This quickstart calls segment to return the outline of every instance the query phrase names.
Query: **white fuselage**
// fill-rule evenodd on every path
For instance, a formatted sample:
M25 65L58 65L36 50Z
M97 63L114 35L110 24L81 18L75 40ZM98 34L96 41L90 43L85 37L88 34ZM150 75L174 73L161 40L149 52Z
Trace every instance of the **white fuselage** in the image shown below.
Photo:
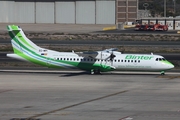
M174 68L174 65L169 62L159 55L147 54L121 54L121 52L118 52L116 48L112 48L103 50L102 51L84 52L61 52L50 50L43 48L39 47L26 37L24 33L20 27L15 25L8 25L7 28L8 28L9 34L12 40L11 41L14 52L14 54L7 54L8 57L16 58L16 59L28 61L42 66L54 68L73 68L80 69L88 71L91 71L91 74L96 73L105 72L115 70L126 70L147 71L161 71L162 73L166 70Z
M95 64L95 63L99 64L112 66L115 67L116 70L135 70L144 71L142 70L151 71L155 71L166 70L170 69L174 67L174 65L166 63L163 61L156 60L159 58L163 58L163 57L159 55L147 54L121 54L121 52L119 52L115 51L114 54L115 56L113 60L112 61L108 59L107 60L101 59L96 59L88 57L84 57L80 56L73 52L58 52L52 51L49 55L49 52L47 57L49 57L58 60L64 60L68 61L81 62ZM103 53L101 56L103 57ZM104 55L106 55L105 53Z

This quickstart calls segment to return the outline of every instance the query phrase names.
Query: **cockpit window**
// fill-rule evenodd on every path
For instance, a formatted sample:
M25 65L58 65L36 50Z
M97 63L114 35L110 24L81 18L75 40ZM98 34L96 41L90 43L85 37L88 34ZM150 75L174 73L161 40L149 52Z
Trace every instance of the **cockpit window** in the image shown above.
M167 59L163 58L156 58L156 61L165 61Z
M167 59L163 58L161 59L164 61Z

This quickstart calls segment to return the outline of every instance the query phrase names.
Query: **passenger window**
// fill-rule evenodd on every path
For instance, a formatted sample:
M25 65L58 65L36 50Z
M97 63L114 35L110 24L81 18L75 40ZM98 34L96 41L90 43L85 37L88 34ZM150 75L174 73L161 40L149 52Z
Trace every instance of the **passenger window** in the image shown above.
M140 63L140 60L137 61Z
M156 58L156 61L158 61L158 58Z
M133 62L138 62L136 60Z
M126 62L126 60L123 61Z
M64 60L66 60L65 57Z
M127 61L130 62L130 60Z
M78 61L79 61L78 57L77 60Z
M123 60L120 61L123 62Z
M130 61L133 62L133 60Z

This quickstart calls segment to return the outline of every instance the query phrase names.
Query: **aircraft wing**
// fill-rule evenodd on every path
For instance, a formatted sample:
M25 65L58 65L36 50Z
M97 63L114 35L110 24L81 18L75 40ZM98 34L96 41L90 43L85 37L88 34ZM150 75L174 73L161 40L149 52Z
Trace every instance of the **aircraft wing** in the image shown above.
M92 52L91 51L87 52L75 52L76 54L83 57L96 58L97 57L99 53L95 51L96 52Z
M94 51L80 52L74 52L79 55L79 56L92 58L97 59L106 60L110 58L111 59L115 57L115 54L114 56L113 51L117 51L117 48L109 48L111 49L106 49L102 51Z
M102 51L108 52L117 51L119 50L116 48L109 48L111 49L106 49Z

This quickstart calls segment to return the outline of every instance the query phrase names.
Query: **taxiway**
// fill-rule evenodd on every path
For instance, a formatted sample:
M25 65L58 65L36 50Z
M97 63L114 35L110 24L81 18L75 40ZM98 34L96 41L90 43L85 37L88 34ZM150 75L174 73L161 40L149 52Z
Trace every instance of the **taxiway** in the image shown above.
M163 76L155 73L151 74L135 74L109 73L101 75L91 75L80 72L48 72L44 73L42 72L36 73L34 69L34 72L23 72L1 71L0 74L0 119L5 120L22 120L26 118L30 119L51 120L167 120L171 119L175 120L179 120L180 116L180 103L179 105L180 98L179 94L180 88L180 77L179 73L173 74L170 72Z

